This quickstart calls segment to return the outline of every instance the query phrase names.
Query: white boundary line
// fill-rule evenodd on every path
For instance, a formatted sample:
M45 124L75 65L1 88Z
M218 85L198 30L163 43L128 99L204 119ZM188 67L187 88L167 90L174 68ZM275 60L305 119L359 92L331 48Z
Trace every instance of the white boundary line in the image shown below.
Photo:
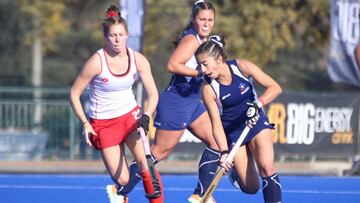
M0 183L0 189L44 189L65 190L105 190L105 187L95 186L79 186L67 185L63 186L49 185L1 185ZM289 193L310 194L327 194L348 195L360 195L360 191L346 191L326 190L284 190L281 192L285 193ZM169 188L164 188L165 191L193 191L193 188L167 187ZM217 191L226 192L241 192L237 189L231 189L217 188L216 192ZM140 187L136 187L133 189L138 190L142 190L144 189ZM258 192L261 193L261 191Z

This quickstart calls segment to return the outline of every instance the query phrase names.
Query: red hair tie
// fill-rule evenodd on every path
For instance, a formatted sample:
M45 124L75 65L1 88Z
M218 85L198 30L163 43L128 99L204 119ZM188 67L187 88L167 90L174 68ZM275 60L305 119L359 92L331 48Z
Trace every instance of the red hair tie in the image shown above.
M107 17L118 17L119 16L118 12L112 11L108 11L107 13Z

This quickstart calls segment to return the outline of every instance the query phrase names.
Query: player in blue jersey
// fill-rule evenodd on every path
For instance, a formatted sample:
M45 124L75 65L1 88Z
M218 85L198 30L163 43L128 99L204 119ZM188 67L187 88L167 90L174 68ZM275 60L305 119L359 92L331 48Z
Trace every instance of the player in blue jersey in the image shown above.
M198 67L194 54L199 45L206 41L214 25L215 15L215 10L212 4L206 1L201 0L194 3L189 24L184 30L181 35L175 42L176 47L169 59L167 66L167 70L173 74L170 82L168 86L162 93L160 97L154 122L156 128L155 141L151 151L155 163L166 158L175 147L184 133L186 128L207 145L202 155L199 165L199 180L194 192L188 199L190 203L196 203L200 201L201 194L205 192L213 177L207 174L215 174L220 156L217 145L212 134L211 127L211 123L205 107L201 100L200 92L202 83L202 72ZM139 180L137 165L131 163L130 170L130 181L123 189L123 196L130 192Z
M202 89L203 100L208 111L212 124L213 130L213 134L221 152L220 165L227 171L229 171L229 177L234 186L239 188L246 193L253 194L259 190L259 174L263 183L263 195L265 203L281 202L281 187L279 178L274 167L274 153L272 135L273 126L262 109L263 106L273 101L282 91L278 83L265 73L257 66L249 61L240 59L232 60L226 60L226 56L223 48L224 42L222 37L218 36L211 36L208 41L199 46L195 54L198 62L201 66L207 78L206 82ZM229 151L236 142L246 125L251 125L251 129L234 158L234 163L224 163ZM250 104L257 109L258 119L255 123L247 122L246 112ZM251 80L257 81L265 90L262 95L258 98Z

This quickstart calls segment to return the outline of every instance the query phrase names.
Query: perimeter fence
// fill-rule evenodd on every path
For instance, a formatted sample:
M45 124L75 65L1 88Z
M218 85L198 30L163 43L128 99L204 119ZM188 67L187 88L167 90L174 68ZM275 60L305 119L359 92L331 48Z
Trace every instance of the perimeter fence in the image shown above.
M69 88L40 88L0 87L0 161L54 161L101 160L98 152L88 147L83 139L81 125L72 110L69 100ZM360 114L359 108L360 102L360 93L354 93L301 93L285 93L265 108L271 122L275 124L274 138L276 158L277 162L285 162L289 160L305 160L309 161L329 159L334 159L350 160L359 154L360 144L359 120ZM201 153L205 146L201 142L186 131L180 142L168 159L170 161L197 161L200 157ZM88 108L88 94L86 91L81 98L84 108ZM151 139L156 129L151 128Z

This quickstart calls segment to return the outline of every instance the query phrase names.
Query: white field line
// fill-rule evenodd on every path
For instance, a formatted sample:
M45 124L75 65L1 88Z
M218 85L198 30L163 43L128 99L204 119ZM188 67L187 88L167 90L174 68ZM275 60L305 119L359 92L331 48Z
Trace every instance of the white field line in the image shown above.
M66 190L105 190L105 187L101 186L83 186L63 185L59 186L53 185L12 185L0 184L0 189L33 189ZM360 195L360 191L348 191L326 190L284 190L281 192L285 193L306 194L328 194L349 195ZM193 188L170 187L169 187L164 189L166 191L193 191ZM216 191L223 192L239 192L239 190L235 189L217 188ZM143 190L143 188L141 187L136 187L133 189L138 190Z

